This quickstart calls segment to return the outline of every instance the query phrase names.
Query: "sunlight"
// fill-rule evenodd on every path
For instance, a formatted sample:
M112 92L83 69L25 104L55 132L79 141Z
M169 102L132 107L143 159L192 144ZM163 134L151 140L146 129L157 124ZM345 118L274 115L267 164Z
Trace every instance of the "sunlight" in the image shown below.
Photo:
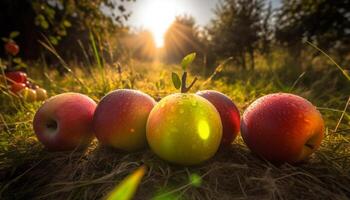
M154 1L150 1L150 3L146 5L140 14L140 20L142 20L142 24L144 25L146 29L149 29L152 33L154 37L156 45L158 48L163 46L164 40L164 35L166 31L174 20L176 15L177 15L177 11L180 5L175 2L176 1L152 0Z
M201 120L200 122L199 120L198 127L198 131L199 135L202 140L207 140L209 138L210 132L210 128L207 122L203 120Z

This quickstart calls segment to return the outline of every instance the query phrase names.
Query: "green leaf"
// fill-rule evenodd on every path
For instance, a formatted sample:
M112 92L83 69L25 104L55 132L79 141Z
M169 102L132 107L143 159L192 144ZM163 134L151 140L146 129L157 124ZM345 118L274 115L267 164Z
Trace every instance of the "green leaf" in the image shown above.
M182 69L185 70L187 69L190 64L192 64L192 63L196 57L196 53L193 53L186 55L183 59L181 63Z
M47 21L46 20L42 20L40 23L40 26L44 29L48 29L49 25Z
M139 168L134 172L130 175L123 179L121 183L116 186L115 189L112 190L106 199L109 200L129 200L133 197L136 190L141 181L141 180L144 175L146 170L144 166L143 166Z
M11 32L9 37L12 39L16 37L21 33L17 31L12 31L14 32Z
M175 88L178 89L181 87L181 81L178 75L179 74L177 74L174 72L172 72L172 81Z
M58 42L57 38L53 36L49 36L49 37L50 42L54 45L57 45L58 43Z

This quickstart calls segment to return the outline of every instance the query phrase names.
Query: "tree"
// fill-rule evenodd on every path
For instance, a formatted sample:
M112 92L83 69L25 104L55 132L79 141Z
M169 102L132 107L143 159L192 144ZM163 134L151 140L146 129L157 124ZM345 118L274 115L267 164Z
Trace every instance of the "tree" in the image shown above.
M249 55L251 63L251 68L254 69L254 54L256 49L258 49L260 39L262 38L261 34L263 22L263 18L262 14L264 9L265 4L265 0L254 0L250 1L242 0L225 0L218 5L215 11L215 17L208 28L211 39L211 48L219 58L226 58L232 56L244 69L247 68L246 56Z
M282 5L276 16L276 39L283 45L287 47L294 60L298 60L300 63L301 52L303 47L302 44L302 40L307 40L316 44L321 48L327 50L333 47L338 46L349 45L350 37L350 0L335 1L331 0L283 0Z
M57 45L62 41L78 35L83 35L88 39L87 35L90 30L102 36L110 33L114 33L128 18L130 14L125 9L123 5L124 0L96 0L92 1L88 0L2 0L0 3L0 25L2 28L0 32L1 37L7 36L11 31L19 31L21 34L18 41L22 48L23 56L27 58L35 58L39 56L37 39L42 39L42 35L47 36L52 44ZM62 49L68 50L65 45Z
M274 38L274 34L272 18L273 11L272 8L272 4L270 1L269 4L266 10L264 10L263 17L262 27L261 32L261 41L260 52L264 55L269 55L271 50L271 45Z
M179 63L184 56L195 51L199 57L203 57L204 48L200 40L199 32L196 26L194 18L192 16L184 15L182 16L177 16L175 20L166 32L164 38L164 56L166 61L170 62Z

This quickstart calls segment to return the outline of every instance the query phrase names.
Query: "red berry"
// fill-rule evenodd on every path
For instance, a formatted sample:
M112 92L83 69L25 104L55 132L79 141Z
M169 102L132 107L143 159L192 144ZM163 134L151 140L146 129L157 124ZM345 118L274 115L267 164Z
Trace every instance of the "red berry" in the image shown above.
M27 74L23 72L19 71L16 71L12 72L6 72L5 74L8 79L10 79L15 82L20 83L26 83L27 79Z
M13 56L17 55L19 52L19 46L14 42L9 42L5 44L5 51L9 54Z
M15 83L10 86L10 90L14 93L17 93L23 89L27 87L26 86L24 83Z

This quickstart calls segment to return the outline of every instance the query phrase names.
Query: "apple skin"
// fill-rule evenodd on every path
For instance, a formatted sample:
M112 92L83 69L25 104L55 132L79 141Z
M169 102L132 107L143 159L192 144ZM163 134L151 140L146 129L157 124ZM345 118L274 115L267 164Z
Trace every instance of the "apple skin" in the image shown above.
M18 93L24 100L28 102L32 102L36 101L36 91L27 87L25 87L25 88L19 91Z
M216 109L209 101L204 98L194 94L189 94L177 93L165 97L153 108L148 119L147 126L147 140L153 152L163 159L174 164L185 165L194 165L199 164L211 158L217 151L220 145L222 134L222 125L219 113Z
M36 135L39 141L50 151L70 151L80 147L86 147L94 137L92 125L93 115L96 108L96 104L92 99L85 95L77 93L63 93L58 95L57 95L50 98L39 108L34 117L33 126Z
M13 83L12 85L11 83L10 89L12 92L16 94L25 88L26 88L26 85L23 83Z
M219 112L223 128L223 134L221 143L222 147L229 147L237 136L240 130L240 114L238 109L231 99L227 96L217 91L211 90L203 90L205 91L200 91L196 93L198 95L205 98L206 99L214 105L218 112Z
M257 154L263 158L273 163L297 163L305 160L314 152L318 149L324 136L324 122L320 113L309 101L299 96L286 93L276 93L267 95L260 98L255 101L247 108L242 117L241 130L241 134L244 141L251 151Z
M18 54L19 52L19 46L14 42L8 42L4 45L6 46L4 47L6 52L11 55L14 56Z
M25 84L27 80L27 74L23 72L19 71L14 71L10 72L6 72L5 75L7 78L15 82L19 83L23 83Z
M135 151L143 148L147 145L146 134L146 123L150 112L156 103L154 99L148 95L140 91L127 89L118 89L104 96L97 106L93 121L94 130L97 138L102 145L110 146L125 151Z
M47 99L47 93L45 89L41 88L40 89L39 87L35 89L36 93L36 100L39 101L45 101L43 100Z

